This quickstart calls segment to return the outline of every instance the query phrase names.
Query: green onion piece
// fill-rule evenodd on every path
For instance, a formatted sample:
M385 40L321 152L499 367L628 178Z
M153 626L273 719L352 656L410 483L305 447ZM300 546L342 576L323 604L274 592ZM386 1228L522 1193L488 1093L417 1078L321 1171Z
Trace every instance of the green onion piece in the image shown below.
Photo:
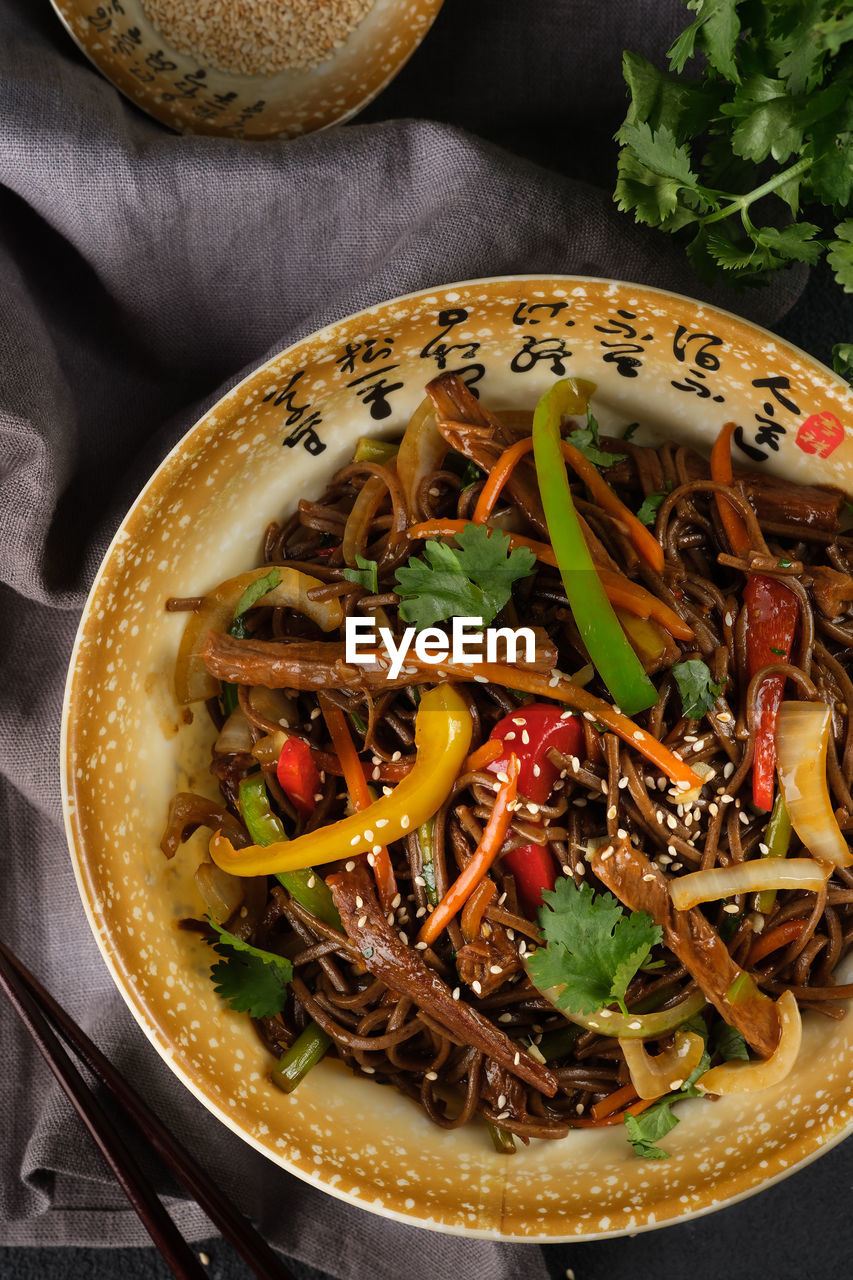
M495 1150L500 1154L514 1154L516 1150L514 1138L511 1133L490 1121L487 1121L488 1128Z
M399 447L398 443L364 436L358 438L353 458L353 462L371 462L383 464L396 456Z
M253 843L265 846L288 838L281 821L271 808L263 772L257 772L241 780L238 790L240 812ZM343 928L330 891L322 877L309 867L295 871L279 873L277 879L296 901L318 918L338 929Z
M286 1093L292 1092L306 1075L322 1058L332 1043L330 1037L315 1023L311 1021L287 1052L279 1059L271 1074L271 1081Z
M367 724L361 715L353 710L348 713L349 717L357 731L364 736L367 732Z
M534 457L540 493L549 534L573 616L589 655L615 702L626 715L630 716L651 706L657 700L657 693L626 636L607 597L587 547L573 502L561 449L561 422L564 415L585 412L587 397L575 380L565 379L555 383L536 405L533 424Z
M245 591L238 604L232 621L228 628L228 634L234 638L243 639L247 638L249 633L243 616L246 611L242 606L247 594ZM238 685L222 681L220 699L224 714L226 718L236 709L239 703L238 694Z
M782 795L780 790L776 796L768 823L765 829L763 842L767 848L767 853L761 856L768 857L786 858L788 851L793 827ZM756 910L767 916L774 908L777 890L763 890L756 895Z
M277 873L275 877L297 902L317 918L343 932L342 923L330 890L320 875L312 867Z
M582 1029L574 1025L568 1025L564 1028L558 1028L543 1034L536 1046L545 1061L551 1061L568 1055L572 1050L577 1040L582 1035Z
M425 882L426 892L429 902L435 907L438 903L438 895L435 878L434 859L434 834L435 818L430 818L425 823L418 827L416 835L421 854L421 875Z
M256 772L241 780L239 784L238 793L240 812L253 844L268 845L288 838L280 818L272 812L263 772Z
M224 715L226 719L232 714L239 704L238 693L238 686L224 681L221 684L221 694L220 699Z

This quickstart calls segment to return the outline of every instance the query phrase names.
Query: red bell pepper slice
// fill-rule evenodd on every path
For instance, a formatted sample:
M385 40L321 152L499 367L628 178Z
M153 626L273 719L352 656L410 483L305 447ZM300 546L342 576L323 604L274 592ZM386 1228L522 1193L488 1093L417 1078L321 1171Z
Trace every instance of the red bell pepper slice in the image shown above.
M758 574L748 577L743 594L747 610L746 643L749 680L764 666L789 659L799 614L799 603L793 593L778 580ZM752 771L753 801L757 808L768 811L773 807L775 771L775 728L778 709L784 693L785 678L780 675L766 677L760 686L756 703L755 745ZM750 548L750 539L744 518L720 492L714 494L717 509L733 552L739 555ZM729 421L721 430L712 450L710 463L712 479L732 486L731 440L737 425Z
M309 746L303 739L296 737L289 737L285 741L277 763L276 776L283 790L300 814L305 817L309 817L316 807L315 797L321 790L320 775Z
M749 680L766 665L789 660L799 615L799 603L795 595L779 581L763 575L753 575L748 578L743 594L747 610L746 643ZM775 730L778 709L784 694L785 676L772 675L765 678L759 687L756 703L755 743L752 769L753 803L761 810L770 811L773 807L776 757Z
M490 734L490 740L500 740L506 748L501 756L488 765L486 769L495 774L506 771L511 753L517 756L519 763L518 790L526 799L538 804L546 803L559 772L546 755L552 747L568 755L584 755L583 721L573 715L568 715L560 707L543 703L532 703L519 708L499 721ZM531 918L542 905L542 890L553 890L556 880L553 858L547 846L533 843L513 849L503 856L503 865L514 876L522 909Z

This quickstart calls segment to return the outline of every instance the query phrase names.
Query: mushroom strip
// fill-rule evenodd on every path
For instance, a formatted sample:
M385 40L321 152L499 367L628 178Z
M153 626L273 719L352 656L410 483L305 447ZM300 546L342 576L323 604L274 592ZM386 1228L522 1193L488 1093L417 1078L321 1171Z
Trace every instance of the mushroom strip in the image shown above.
M537 1062L471 1006L454 998L450 989L413 948L403 943L389 925L374 892L369 875L362 865L350 871L338 872L326 878L346 932L360 950L366 968L394 991L411 999L438 1023L463 1042L481 1050L511 1073L551 1097L557 1092L557 1080L547 1068Z

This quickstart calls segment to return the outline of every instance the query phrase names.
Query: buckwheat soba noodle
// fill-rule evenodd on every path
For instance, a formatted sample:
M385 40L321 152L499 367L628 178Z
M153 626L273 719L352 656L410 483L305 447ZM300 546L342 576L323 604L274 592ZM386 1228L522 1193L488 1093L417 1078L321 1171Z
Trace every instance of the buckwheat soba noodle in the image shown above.
M798 1055L802 1012L840 1019L853 989L836 976L853 938L853 684L853 539L842 532L843 493L732 468L732 424L722 424L710 461L675 440L647 448L625 435L601 438L589 405L593 384L560 381L530 411L492 412L453 374L434 380L399 441L363 440L321 496L265 530L259 564L200 598L168 602L189 613L175 677L180 702L205 701L216 730L211 767L221 798L182 793L173 799L162 847L168 857L201 825L210 850L195 875L207 915L183 922L215 947L213 978L221 998L249 1014L271 1056L272 1081L290 1091L324 1054L409 1096L436 1125L452 1129L480 1116L502 1153L529 1139L562 1139L574 1128L621 1124L638 1155L658 1158L679 1097L759 1090L784 1080ZM453 619L480 617L485 630L455 649Z

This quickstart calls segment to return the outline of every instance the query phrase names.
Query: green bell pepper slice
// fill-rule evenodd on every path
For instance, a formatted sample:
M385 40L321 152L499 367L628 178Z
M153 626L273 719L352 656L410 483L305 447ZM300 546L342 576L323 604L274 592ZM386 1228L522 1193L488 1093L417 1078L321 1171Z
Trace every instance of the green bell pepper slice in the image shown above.
M607 597L586 544L573 501L561 449L561 425L563 416L585 412L588 396L587 385L566 378L555 383L537 403L532 430L535 463L541 499L550 537L573 616L590 658L619 708L628 716L648 708L657 700L657 692L629 642Z

